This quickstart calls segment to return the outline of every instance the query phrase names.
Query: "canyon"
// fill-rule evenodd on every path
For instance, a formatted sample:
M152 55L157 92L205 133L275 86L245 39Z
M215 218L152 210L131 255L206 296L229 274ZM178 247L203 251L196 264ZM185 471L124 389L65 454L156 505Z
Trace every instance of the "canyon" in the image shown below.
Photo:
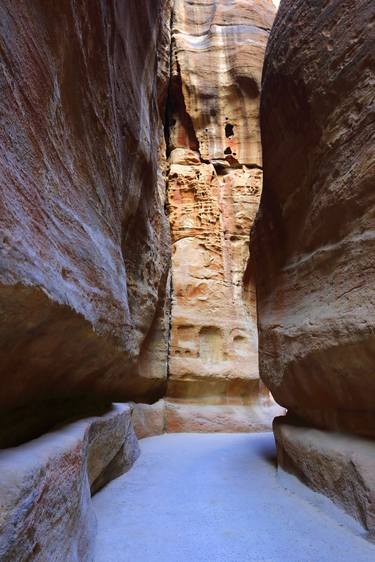
M168 443L197 460L205 448L219 459L231 442L249 446L249 464L255 472L251 495L256 505L265 507L256 492L257 481L272 489L277 503L259 522L275 516L278 507L297 505L306 485L358 521L367 537L373 539L375 528L375 467L374 216L375 7L370 0L316 0L282 0L278 12L272 0L65 0L55 3L4 0L0 6L1 97L0 136L1 205L0 210L0 560L6 562L91 562L95 557L97 522L114 499L106 492L136 481L154 470L148 451L166 458ZM271 449L262 436L233 435L269 431L273 428L277 451L277 487ZM353 539L360 560L370 560L372 546L361 537ZM240 451L233 453L242 468L227 474L249 486ZM215 461L202 460L202 475L221 487L212 472ZM163 435L190 432L207 434L195 438ZM126 531L126 513L117 528ZM172 463L177 475L186 465ZM137 494L126 492L128 500L137 502ZM284 502L282 494L292 494L294 500ZM234 502L237 488L228 486ZM99 549L103 561L113 558ZM145 465L136 460L145 451ZM169 471L155 463L162 476ZM128 560L126 552L115 560Z

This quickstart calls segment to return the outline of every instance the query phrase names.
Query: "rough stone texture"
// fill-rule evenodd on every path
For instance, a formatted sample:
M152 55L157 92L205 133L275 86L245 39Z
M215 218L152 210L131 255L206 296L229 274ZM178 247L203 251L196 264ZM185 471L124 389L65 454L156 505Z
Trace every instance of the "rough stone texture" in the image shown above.
M260 367L261 377L276 398L302 425L342 431L346 435L275 425L280 464L296 474L314 488L320 490L357 517L370 529L374 528L374 478L375 454L374 445L360 440L354 433L369 437L375 437L375 260L375 193L373 188L375 172L374 133L375 105L374 91L375 77L375 4L370 0L320 0L313 2L284 0L281 4L268 44L262 85L261 122L264 162L264 188L259 212L253 232L252 252L254 257L258 304Z
M86 562L93 560L96 530L96 518L91 504L90 484L99 489L95 484L100 478L102 485L130 468L139 455L139 449L131 423L131 408L127 405L116 404L105 416L82 420L56 430L26 444L0 452L0 559L4 562L43 562L47 561L62 562ZM109 469L117 458L117 470L114 474Z
M277 401L310 423L329 428L375 436L375 245L375 192L373 187L375 172L374 132L375 106L374 90L375 78L375 3L371 0L334 0L310 2L283 0L270 39L265 63L261 111L262 135L264 154L264 188L259 215L254 230L252 249L255 262L260 338L260 373Z
M323 493L340 505L349 513L359 520L371 534L375 535L375 445L373 441L350 435L317 430L307 427L301 427L290 424L287 418L277 418L274 423L274 431L277 447L277 454L279 466L289 472L296 474L307 484L316 491Z
M261 170L233 170L232 174L218 177L212 164L199 164L195 166L172 164L169 179L169 202L173 247L172 269L173 275L172 329L170 349L170 377L168 391L169 396L194 398L210 394L226 397L243 395L243 400L249 400L258 383L256 316L254 301L247 302L243 282L243 278L249 256L248 243L251 223L256 213L261 185Z
M166 410L165 414L166 424L166 431L170 433L185 432L197 432L208 433L223 432L227 433L242 432L259 432L271 430L273 418L280 415L283 411L270 397L264 396L259 396L256 401L247 405L231 404L222 404L218 405L210 404L198 404L182 402L176 402L166 401Z
M175 0L172 28L172 66L170 138L170 149L188 148L199 151L202 159L227 164L261 165L261 153L259 129L259 91L265 48L275 11L271 0L190 0ZM229 146L231 153L223 153Z
M173 248L172 265L172 304L168 399L188 402L249 404L262 394L258 372L255 298L249 252L249 234L258 206L262 181L260 137L258 120L260 80L265 46L274 15L272 0L198 1L175 0L172 24L172 71L168 105L170 168L168 184L168 199Z
M132 406L125 404L113 404L110 413L98 418L93 421L89 420L87 460L87 469L91 491L91 493L95 493L102 487L110 481L129 470L139 456L139 447L132 420Z
M156 435L161 435L166 430L165 423L165 400L160 400L152 405L144 404L134 404L132 408L132 421L137 438L139 439Z
M163 392L166 378L166 325L164 311L170 248L168 222L164 212L165 178L163 122L169 75L170 0L89 1L19 2L4 0L0 5L1 93L0 144L1 202L0 279L0 376L2 389L0 403L2 411L45 398L94 394L112 399L154 399ZM156 349L159 360L150 365L150 357Z
M237 403L231 404L220 404L206 403L202 400L196 401L170 399L160 400L152 405L144 404L133 404L132 421L137 439L168 433L183 432L201 432L205 433L220 432L258 432L271 430L273 418L285 414L284 410L275 403L269 393L262 393L245 406Z

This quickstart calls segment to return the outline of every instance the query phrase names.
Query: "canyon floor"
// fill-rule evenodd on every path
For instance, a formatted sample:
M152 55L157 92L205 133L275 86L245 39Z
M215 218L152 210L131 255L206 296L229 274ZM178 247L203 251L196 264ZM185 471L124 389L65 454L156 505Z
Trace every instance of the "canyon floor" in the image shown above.
M375 546L366 540L362 529L324 497L309 490L291 476L278 476L275 467L275 452L272 432L257 434L170 434L140 440L142 454L131 471L111 483L93 498L98 521L96 562L355 562L375 561Z

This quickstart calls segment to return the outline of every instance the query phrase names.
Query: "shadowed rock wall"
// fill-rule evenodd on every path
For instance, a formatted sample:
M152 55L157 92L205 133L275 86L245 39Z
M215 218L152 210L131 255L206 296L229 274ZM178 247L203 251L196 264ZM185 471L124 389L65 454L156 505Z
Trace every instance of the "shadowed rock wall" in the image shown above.
M267 50L262 86L261 121L264 162L264 189L253 235L252 250L254 256L258 302L260 364L261 377L278 401L304 424L375 437L375 260L375 204L374 179L375 175L374 130L375 104L374 92L375 74L375 4L370 0L334 0L310 2L283 0L273 28ZM300 451L288 465L303 473L317 473L318 452L311 456L308 462ZM336 490L346 487L346 498L358 487L356 481L361 476L346 478L344 470L337 472ZM286 439L279 425L277 431L280 450L291 441L292 429ZM348 511L359 512L350 501L345 500ZM358 501L365 511L372 501ZM321 482L317 487L326 492L330 488ZM374 495L374 489L369 486L366 493ZM347 456L348 446L341 456Z
M0 143L1 204L0 277L0 378L2 390L0 400L1 412L48 398L94 395L117 400L138 399L151 400L163 393L166 381L167 324L165 317L170 246L168 222L165 215L164 140L163 121L169 76L169 46L170 0L104 1L14 2L6 0L0 5L1 92ZM151 367L149 359L155 350L157 357Z
M372 31L375 15L375 6L371 1L362 0L353 7L352 3L332 0L308 6L302 1L292 2L287 0L282 3L270 40L264 71L262 106L262 122L264 161L264 191L253 239L259 315L261 375L279 402L304 418L324 426L374 434L375 397L375 341L374 337L375 315L374 209L375 197L372 187L375 169L373 120L375 108L373 92L375 35Z

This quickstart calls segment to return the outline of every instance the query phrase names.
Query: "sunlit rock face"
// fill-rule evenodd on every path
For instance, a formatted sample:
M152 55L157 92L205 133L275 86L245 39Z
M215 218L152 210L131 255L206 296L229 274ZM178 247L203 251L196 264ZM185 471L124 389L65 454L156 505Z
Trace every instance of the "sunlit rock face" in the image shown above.
M173 248L172 267L172 282L173 290L168 395L169 399L212 403L255 403L263 391L258 377L256 314L252 267L249 258L249 234L258 206L262 183L262 169L259 124L259 96L262 66L265 48L274 15L272 1L177 1L174 6L172 26L171 81L168 106L170 168L168 188L168 199Z
M349 0L308 3L285 0L281 5L270 39L265 63L261 115L264 158L264 190L252 246L256 272L260 337L260 362L261 376L279 402L305 419L325 427L375 435L375 294L373 289L375 280L375 193L373 187L375 168L374 141L374 77L375 45L373 29L375 14L375 4L369 0L362 0L354 6Z
M0 44L2 53L0 152L1 188L0 347L1 411L49 396L93 395L121 399L135 398L152 399L163 392L166 375L166 325L164 312L170 249L169 228L165 214L164 135L161 117L164 113L169 76L170 0L99 1L17 2L5 0L0 7ZM154 351L159 359L151 366L148 358Z
M261 165L261 151L259 129L259 91L265 48L275 11L271 0L218 0L192 1L176 0L174 4L174 16L172 26L172 112L173 118L170 123L170 149L187 147L200 152L201 159L231 165L242 164Z

